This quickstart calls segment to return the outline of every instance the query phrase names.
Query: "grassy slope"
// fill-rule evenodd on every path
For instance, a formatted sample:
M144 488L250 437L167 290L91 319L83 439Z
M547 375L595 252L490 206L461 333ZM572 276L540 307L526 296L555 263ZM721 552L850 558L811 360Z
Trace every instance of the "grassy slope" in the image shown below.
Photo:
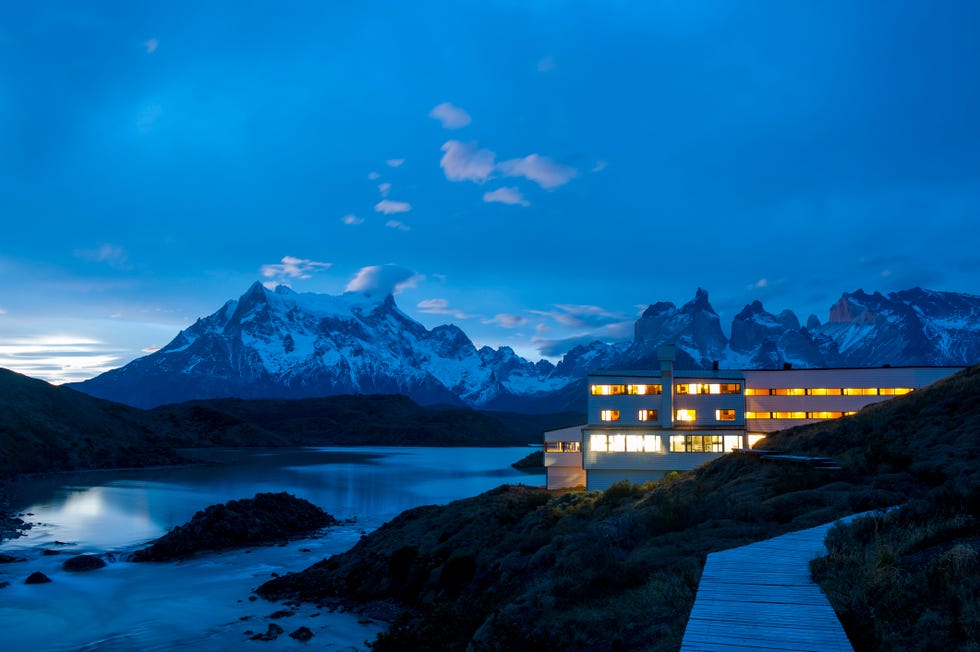
M796 454L832 455L842 463L843 472L827 472L730 455L691 472L642 487L619 484L604 492L554 494L525 487L506 487L443 507L422 507L404 513L364 539L348 552L328 558L302 572L267 582L258 591L270 599L294 596L314 602L334 597L353 601L392 600L406 607L404 619L376 642L377 650L444 649L628 649L677 650L706 553L822 523L846 514L957 491L976 496L976 461L980 448L980 366L931 387L868 409L853 417L773 434L764 445ZM929 641L943 650L945 633L938 633Z

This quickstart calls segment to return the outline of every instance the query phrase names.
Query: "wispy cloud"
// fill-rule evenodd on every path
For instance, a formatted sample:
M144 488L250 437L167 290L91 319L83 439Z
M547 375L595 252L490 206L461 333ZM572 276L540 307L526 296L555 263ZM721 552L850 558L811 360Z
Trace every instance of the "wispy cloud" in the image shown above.
M449 140L440 147L444 154L440 161L440 166L443 170L447 179L453 181L472 181L478 183L484 183L494 171L494 163L495 153L490 150L479 148L476 142L465 143L455 140Z
M429 116L440 121L443 127L447 129L458 129L467 126L471 121L470 115L464 110L448 102L446 102L436 106L430 111Z
M342 218L342 222L347 225L356 225L364 223L364 219L352 214L347 214Z
M259 270L263 276L271 280L264 283L266 287L273 288L277 285L286 284L293 279L310 279L313 273L329 269L333 263L312 261L308 259L301 259L290 256L284 256L279 263L262 265Z
M496 190L484 193L483 197L483 201L489 203L493 202L511 205L530 206L530 202L524 198L518 188L514 187L503 187Z
M36 378L43 378L55 384L84 380L114 367L119 358L119 351L111 348L99 340L84 337L68 335L45 335L33 337L4 339L0 347L0 366Z
M385 182L378 185L378 189L382 197L387 197L391 189L392 185L390 182Z
M376 180L380 178L380 175L377 171L373 171L368 173L367 178L370 180Z
M404 164L406 158L396 158L392 159L388 159L385 163L390 167L395 168L399 167Z
M408 202L395 201L387 199L383 199L374 206L374 211L388 215L409 212L412 208Z
M535 154L531 154L526 157L504 161L498 164L497 169L506 176L523 177L535 182L545 189L554 189L569 182L578 173L575 169L556 162L546 157Z
M82 249L76 250L72 253L77 257L90 262L104 263L114 268L123 270L132 268L128 263L128 255L125 249L121 246L105 243L93 249Z
M761 278L755 282L747 285L747 289L750 290L767 287L769 283L766 278Z
M346 286L345 291L362 293L370 297L396 294L407 288L416 286L417 282L422 281L423 277L406 268L391 264L376 266L363 267Z
M147 54L153 54L158 48L159 44L158 39L154 38L150 38L142 44L144 47Z
M474 317L475 315L468 314L463 311L450 307L448 300L441 298L434 298L421 301L416 305L420 312L431 314L446 314L451 315L457 319L469 319Z
M482 321L486 324L494 324L506 328L516 328L524 325L528 322L528 318L522 315L501 313L494 316L493 318Z
M608 167L608 162L604 160L598 160L590 171L595 172L600 172L604 170Z
M537 71L541 73L546 73L551 71L555 69L556 65L554 58L551 56L546 56L539 60L536 67Z
M565 326L576 328L602 326L622 321L628 318L620 313L610 311L595 305L557 304L549 311L532 310L531 313L549 318Z
M388 220L385 225L386 227L391 228L398 230L405 231L410 231L411 229L409 226L397 220Z
M0 315L4 315L7 314L7 311L3 309L0 309Z

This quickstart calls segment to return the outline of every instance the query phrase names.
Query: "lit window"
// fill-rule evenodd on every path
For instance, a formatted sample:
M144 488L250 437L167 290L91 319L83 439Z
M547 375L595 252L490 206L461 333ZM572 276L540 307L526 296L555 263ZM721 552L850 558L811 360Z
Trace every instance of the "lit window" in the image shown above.
M676 420L684 422L692 422L696 420L696 410L692 409L678 409L676 412Z
M757 443L765 439L765 435L757 434L748 434L748 441L749 447L753 447Z
M658 410L643 409L638 410L638 421L656 421L658 418Z
M591 385L591 395L618 395L626 393L626 386L617 384L615 385Z
M914 390L911 388L880 388L879 393L881 395L901 395L908 394Z
M626 452L626 435L622 434L608 435L609 443L608 452Z
M859 396L878 395L878 388L843 388L843 395L848 396Z
M772 413L774 419L806 419L806 412L799 411L799 412L794 411L792 412L776 412Z
M600 420L606 422L615 421L619 420L620 416L620 410L605 409L600 411Z
M858 413L855 411L845 411L842 416L852 416Z
M742 389L740 383L728 383L726 384L720 384L718 393L723 394L740 394Z
M627 393L633 395L657 395L662 394L662 385L658 384L632 384L627 386Z
M808 390L808 394L814 396L839 396L842 394L842 390L839 388L812 388Z
M770 389L766 388L746 388L745 393L746 396L766 396L770 395Z
M715 416L716 420L721 421L736 421L736 409L715 409Z
M741 394L741 383L726 383L722 384L716 383L680 383L676 385L676 390L678 394Z
M686 436L682 435L670 435L670 452L686 452L686 448L685 444L686 440Z
M562 452L562 447L561 442L545 442L544 448L545 452Z
M608 452L607 438L606 435L592 434L594 435L590 435L590 450L594 452Z
M769 412L745 411L745 419L771 419L773 415Z
M644 452L644 441L642 435L626 435L626 452Z
M804 396L807 391L803 388L777 388L773 390L773 395L780 396Z
M581 452L581 442L577 441L572 441L568 442L562 442L563 452L572 452L577 453Z
M685 383L683 384L676 384L676 392L679 394L690 394L697 393L697 389L698 385L693 385Z
M724 452L730 452L737 448L742 448L742 437L738 435L726 435L724 438L725 443L724 446Z
M821 411L817 412L808 412L808 418L815 419L832 419L839 418L843 416L843 412L835 411Z
M660 452L662 444L660 435L644 435L644 446L645 452L651 453L652 452Z

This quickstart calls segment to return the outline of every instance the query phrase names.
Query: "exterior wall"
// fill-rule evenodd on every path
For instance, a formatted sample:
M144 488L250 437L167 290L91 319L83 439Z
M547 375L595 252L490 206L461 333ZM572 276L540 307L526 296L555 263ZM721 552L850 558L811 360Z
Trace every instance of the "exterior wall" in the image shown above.
M544 465L546 469L547 489L563 489L586 485L586 473L583 467L581 447L578 452L549 452L547 444L556 442L569 443L577 443L581 446L583 424L544 432L545 451L544 456Z
M746 419L746 429L750 436L762 435L796 426L827 420L818 413L843 413L856 412L870 404L894 398L895 393L847 395L843 392L850 389L872 389L890 392L895 389L918 389L960 370L953 367L885 367L881 368L773 370L745 370L746 387L750 390L745 397L745 411L751 413L805 413L805 418L790 418ZM803 395L753 395L752 390L759 389L783 389L804 390ZM819 389L841 390L841 395L813 395L810 390Z
M635 469L630 471L607 470L590 470L588 473L588 481L585 489L590 491L607 489L612 485L621 480L625 479L637 484L642 484L647 482L661 480L666 476L667 471L659 471L639 470Z

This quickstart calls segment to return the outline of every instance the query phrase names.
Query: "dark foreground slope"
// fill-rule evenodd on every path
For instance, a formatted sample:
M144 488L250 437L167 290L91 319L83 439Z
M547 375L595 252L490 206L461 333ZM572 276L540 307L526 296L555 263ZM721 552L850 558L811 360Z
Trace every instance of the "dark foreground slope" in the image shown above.
M791 453L834 456L844 469L836 472L733 454L691 472L641 487L622 483L602 492L556 494L520 486L505 487L442 507L423 507L407 511L362 540L348 552L328 558L299 573L272 580L257 590L263 597L345 602L392 601L404 607L404 617L376 642L376 650L537 649L628 649L677 650L707 553L822 523L846 514L956 492L977 496L976 460L980 451L980 367L975 367L933 386L842 420L774 434L764 445ZM951 633L938 629L929 640L934 649L945 649ZM975 524L976 498L961 518Z

